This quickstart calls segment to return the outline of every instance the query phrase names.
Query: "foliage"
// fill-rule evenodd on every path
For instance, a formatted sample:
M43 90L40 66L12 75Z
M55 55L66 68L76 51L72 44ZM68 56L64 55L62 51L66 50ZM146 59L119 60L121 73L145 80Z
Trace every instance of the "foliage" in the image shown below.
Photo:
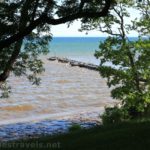
M46 46L49 41L51 37L50 29L51 25L56 25L64 23L70 23L76 19L81 19L84 24L88 23L93 18L95 20L98 18L106 16L108 13L110 8L113 8L117 1L113 0L114 1L108 0L91 0L93 1L85 0L61 0L63 1L55 0L2 0L0 3L0 64L0 89L3 89L3 81L5 83L11 72L18 76L24 75L34 84L39 84L40 80L38 76L44 69L42 65L42 61L37 57L40 56L44 53L44 54L48 52L47 46ZM40 36L44 34L44 37Z
M53 0L4 0L0 2L0 87L1 93L3 97L8 97L11 89L7 87L5 83L11 72L15 74L15 76L20 76L24 75L34 84L39 84L40 82L39 74L44 71L42 59L41 61L40 56L48 53L48 44L50 40L52 35L50 31L51 25L55 25L73 21L74 20L80 18L94 17L99 17L107 15L110 5L111 1L107 0L101 0L93 1L92 4L97 9L93 10L90 1L79 0L75 1L65 0L61 1Z
M149 0L147 0L142 3L137 4L133 2L126 0L122 0L119 4L112 8L109 16L95 20L92 20L90 24L89 23L85 26L83 26L82 30L92 25L89 29L99 28L99 30L108 34L108 36L104 42L99 45L100 50L96 51L95 56L100 59L100 65L99 70L102 77L107 78L107 85L112 88L111 94L113 98L120 100L122 106L120 110L123 109L127 110L128 114L132 118L138 117L146 113L149 108L150 104L150 49L150 38L149 25L148 21L150 21L150 9ZM116 107L112 109L107 108L105 113L103 117L105 118L106 114L108 117L110 112L112 121L113 121L114 116L120 119L120 113ZM131 23L126 23L126 20L130 20L130 15L128 9L132 6L141 16L141 18L135 18L135 20L131 20ZM140 35L136 38L129 38L128 35L130 31L136 31Z
M128 121L130 118L126 109L120 108L117 106L113 106L115 107L107 107L105 108L105 112L100 116L102 120L104 126L105 125L116 124L120 123L124 121Z
M36 32L34 31L27 36L26 38L22 39L8 47L1 49L0 56L0 74L1 80L0 87L2 91L1 93L2 97L8 97L11 89L8 85L8 88L5 83L3 81L7 82L6 80L10 73L10 72L14 73L15 76L21 76L23 75L27 77L33 84L37 84L37 86L40 82L40 78L37 76L44 71L43 64L43 63L39 57L40 55L49 53L48 52L48 44L51 38L50 34L49 33L49 28L50 27L46 26L41 29L39 27ZM32 18L36 17L35 14L30 15L29 9L33 9L32 4L33 3L30 4L28 0L25 2L18 1L20 2L15 1L11 2L12 1L5 1L2 3L0 3L0 7L2 8L1 15L0 25L4 25L2 26L5 27L0 29L1 40L6 38L10 36L16 32L17 31L23 30L32 19ZM40 36L40 31L45 32L47 31L47 35L43 37ZM9 25L6 23L9 22ZM20 10L20 14L19 16L19 12Z
M82 129L80 125L81 124L73 123L75 124L71 124L73 125L69 127L69 131L71 132L78 131Z

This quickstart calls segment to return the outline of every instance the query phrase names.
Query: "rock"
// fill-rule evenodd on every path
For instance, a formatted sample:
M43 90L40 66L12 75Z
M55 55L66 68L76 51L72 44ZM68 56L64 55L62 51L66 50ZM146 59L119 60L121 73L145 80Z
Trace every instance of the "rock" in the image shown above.
M65 63L69 63L69 59L65 58L58 58L58 62Z
M98 72L98 66L96 65L91 64L87 64L86 67L87 68L91 70L97 70Z
M79 66L79 62L75 61L71 61L70 64L72 66Z
M53 61L58 60L58 62L64 63L68 63L72 66L76 66L88 69L96 71L98 71L98 65L90 64L92 63L86 63L82 62L69 59L65 58L53 57L51 57L47 60Z
M86 69L94 70L98 70L98 66L97 65L85 63L79 62L79 67L88 68Z
M55 57L51 57L49 58L48 59L48 60L53 61L57 60L59 58Z

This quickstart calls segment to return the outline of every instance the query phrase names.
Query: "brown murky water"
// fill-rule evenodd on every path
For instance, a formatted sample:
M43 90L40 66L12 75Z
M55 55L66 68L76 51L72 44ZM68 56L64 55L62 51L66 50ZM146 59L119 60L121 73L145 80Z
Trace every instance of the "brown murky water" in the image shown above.
M26 78L23 77L19 78L14 77L10 77L9 82L11 83L13 92L10 98L6 99L2 99L0 105L0 122L1 124L17 122L45 119L51 118L55 119L73 115L78 115L79 113L83 113L95 111L101 111L104 106L113 104L114 102L110 96L110 91L107 86L105 79L101 78L98 72L89 70L82 68L76 67L72 67L67 64L63 64L56 62L51 62L45 59L45 63L46 71L42 75L42 84L38 87L32 85L28 82Z

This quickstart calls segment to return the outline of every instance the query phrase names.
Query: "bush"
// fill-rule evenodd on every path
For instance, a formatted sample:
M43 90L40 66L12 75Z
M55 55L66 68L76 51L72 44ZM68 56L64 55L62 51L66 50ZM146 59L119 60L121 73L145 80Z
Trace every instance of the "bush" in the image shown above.
M81 124L73 123L75 124L71 124L73 125L69 127L69 131L71 132L78 131L82 129L80 125Z
M128 119L127 118L129 119L130 118L128 114L123 108L119 108L116 106L112 107L107 107L105 108L105 112L100 116L104 125L115 124L119 123Z

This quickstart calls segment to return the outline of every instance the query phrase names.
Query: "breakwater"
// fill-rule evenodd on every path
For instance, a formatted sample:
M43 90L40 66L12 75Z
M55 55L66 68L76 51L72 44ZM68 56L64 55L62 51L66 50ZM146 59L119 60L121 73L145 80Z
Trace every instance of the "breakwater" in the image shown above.
M87 68L86 69L98 71L98 67L100 66L89 63L82 62L74 60L73 60L66 58L55 57L51 57L47 59L50 61L57 61L61 63L66 63L71 64L69 65L73 67L76 66L83 68Z

